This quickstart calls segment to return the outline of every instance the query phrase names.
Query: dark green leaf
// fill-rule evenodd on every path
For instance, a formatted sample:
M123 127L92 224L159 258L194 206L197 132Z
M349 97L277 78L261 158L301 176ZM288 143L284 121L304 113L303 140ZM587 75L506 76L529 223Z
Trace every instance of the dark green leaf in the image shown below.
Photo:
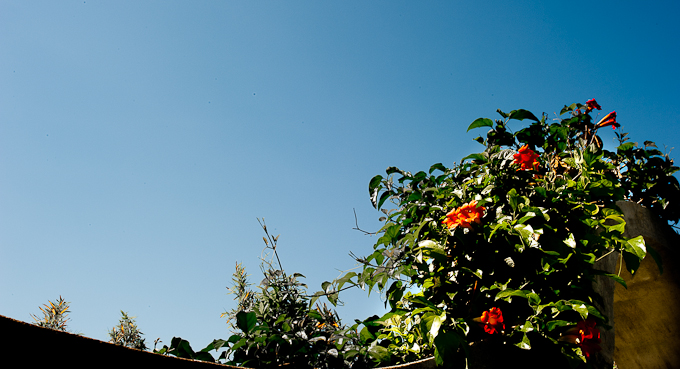
M520 121L524 119L530 119L538 122L539 120L534 114L526 110L522 109L517 109L519 110L514 110L509 113L508 117L511 119L520 120Z
M460 160L463 162L468 159L472 159L473 161L480 162L487 162L488 160L487 156L483 154L479 153L475 153L467 156Z
M391 192L387 191L383 193L382 194L376 208L377 209L379 210L387 199L391 196Z
M367 343L369 343L376 339L376 336L367 328L369 327L364 327L360 332L359 336L362 342Z
M636 255L629 252L624 251L622 254L626 267L626 268L633 276L638 271L640 264L640 260Z
M437 335L437 336L434 340L434 344L438 355L441 362L439 365L450 363L452 363L454 359L454 356L457 352L459 347L464 343L464 339L458 334L454 332L445 332Z
M471 123L467 130L468 132L472 129L478 128L481 127L493 127L493 122L491 119L485 118L479 118L477 119Z
M439 170L446 173L447 169L442 163L438 163L431 166L429 172L431 175L435 170Z
M206 347L200 351L203 352L207 352L211 350L218 350L224 346L227 342L227 341L220 339L216 339Z
M609 277L620 284L625 288L627 289L627 285L624 279L617 275L618 274L612 274L606 273L602 275Z
M206 352L197 352L192 359L197 360L209 362L215 362L214 358L210 353Z
M388 167L386 171L386 174L389 175L395 173L405 174L404 173L403 171L396 167Z
M317 320L323 320L323 317L318 311L314 310L310 310L308 313L308 315L312 318L316 319Z
M250 333L253 330L257 323L257 317L255 312L247 312L242 311L237 313L236 317L237 323L237 327L246 334Z

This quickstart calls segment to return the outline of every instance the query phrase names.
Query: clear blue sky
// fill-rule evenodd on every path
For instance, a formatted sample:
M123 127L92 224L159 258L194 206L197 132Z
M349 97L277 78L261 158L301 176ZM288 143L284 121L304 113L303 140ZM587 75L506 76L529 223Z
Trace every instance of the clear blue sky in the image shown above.
M680 87L680 15L678 2L601 1L121 1L0 1L0 314L27 321L43 302L62 296L71 303L71 330L103 340L124 309L135 316L148 341L182 336L198 348L230 334L220 314L235 305L227 291L235 263L243 261L256 284L261 280L258 258L264 244L256 218L263 217L274 234L280 234L280 255L286 271L306 274L311 293L355 264L347 253L368 254L376 239L355 231L354 208L362 229L377 230L379 213L371 207L367 189L369 179L392 165L416 172L440 161L446 165L482 148L465 129L477 117L497 117L495 111L522 108L552 116L565 104L596 98L605 114L616 109L620 123L634 141L654 140L660 147L679 147ZM347 305L339 310L347 323L383 311L379 297L361 291L345 294ZM608 129L603 140L612 143L613 133Z

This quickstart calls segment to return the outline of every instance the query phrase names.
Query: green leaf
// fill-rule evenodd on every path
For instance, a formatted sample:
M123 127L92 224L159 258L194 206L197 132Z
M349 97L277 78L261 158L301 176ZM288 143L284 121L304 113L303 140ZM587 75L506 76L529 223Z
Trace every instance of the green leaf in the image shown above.
M376 175L370 180L369 185L369 194L371 201L371 202L375 208L377 208L378 194L380 190L382 187L381 182L382 184L383 177L380 175Z
M392 194L388 191L385 191L381 196L376 208L377 209L379 210L383 204L391 195Z
M486 155L479 153L473 153L461 159L461 162L463 162L468 159L472 159L473 161L480 162L484 163L488 161L488 159Z
M510 289L509 288L502 291L498 292L496 296L494 301L501 299L503 299L511 303L511 299L513 296L517 296L525 298L527 297L527 293L524 291L520 290L516 290Z
M518 224L513 227L520 235L525 241L531 241L534 234L533 226L532 228L531 225L527 224Z
M431 166L429 172L431 175L435 170L439 170L442 172L446 172L447 170L447 169L442 163L438 163Z
M308 313L309 316L314 319L319 320L323 320L323 317L318 311L314 310L310 310Z
M237 313L236 317L237 323L237 327L246 334L248 334L253 330L256 325L257 321L257 317L255 312L247 312L242 311Z
M577 105L578 104L574 103L569 106L567 106L565 105L563 109L560 111L560 115L562 115L567 112L572 111L575 109L576 109Z
M466 271L474 275L480 279L482 279L483 271L480 269L476 269L478 270L474 271L472 269L465 267L461 267L461 271L462 270Z
M509 203L514 211L517 211L518 199L518 197L516 189L512 188L509 192L508 190L507 196Z
M629 252L624 251L623 253L622 251L622 256L625 263L626 268L633 276L637 272L640 266L640 260L636 255Z
M359 337L363 343L367 343L371 342L376 339L376 336L366 327L364 327L360 332Z
M231 347L230 349L232 352L235 351L244 346L247 345L248 340L244 337L245 338L242 338Z
M623 247L624 245L624 250L634 255L641 261L643 260L647 252L645 243L644 239L641 235L634 238L628 240L624 242Z
M391 360L391 354L387 348L377 345L370 347L368 350L369 355L376 360L380 362L387 362Z
M620 155L623 152L630 150L636 147L637 146L636 143L630 142L626 142L628 143L624 143L619 146L618 145L617 151Z
M215 339L215 340L203 349L202 348L201 352L207 352L211 350L218 350L224 346L227 342L227 341L220 339Z
M550 331L554 330L556 328L571 325L572 323L568 321L560 320L553 320L548 322L547 321L546 326L547 330Z
M193 359L196 360L204 361L209 362L215 362L214 358L210 353L206 352L199 352L194 355Z
M428 332L432 337L436 338L439 332L440 327L446 318L446 313L444 312L440 315L436 314L432 312L427 313L423 314L420 324L421 324L421 332Z
M191 347L189 342L179 337L173 337L168 353L181 358L186 358L193 359L196 355Z
M477 119L471 123L467 130L468 132L472 129L478 128L481 127L493 127L493 122L491 119L485 118L479 118Z
M519 327L519 331L524 332L522 341L516 344L516 346L522 349L526 350L530 350L531 348L531 343L526 334L528 332L530 332L534 330L534 328L531 322L527 320L524 324Z
M509 113L508 117L511 119L520 120L520 121L524 119L530 119L535 121L538 122L539 120L534 114L526 110L522 109L517 109L519 110L514 110Z
M575 302L577 303L572 303L571 306L572 309L580 314L583 320L587 319L588 315L588 310L587 306L583 303Z
M386 174L389 175L395 173L405 174L405 172L396 167L395 167L391 166L393 167L388 167L386 170Z
M533 324L529 321L527 321L519 327L519 331L526 333L530 332L534 330Z
M547 193L545 188L541 187L536 187L534 190L542 197L544 198L547 197Z
M616 274L613 274L605 273L601 275L603 275L608 277L612 279L620 284L625 288L627 289L627 285L624 279L622 278Z
M531 292L526 295L526 296L529 301L530 304L533 305L539 305L541 301L540 296L535 293ZM531 326L531 324L532 323L528 322L529 326Z
M441 361L440 365L447 363L451 363L455 354L460 346L464 343L464 339L458 334L454 332L446 332L438 335L434 340L434 344L439 358L438 362Z
M531 348L531 343L526 334L524 334L523 337L522 341L516 344L516 346L522 349L526 350L530 350Z
M343 286L344 284L348 282L352 283L350 279L358 275L354 272L349 272L346 274L341 278L336 281L337 285L337 289L340 290Z

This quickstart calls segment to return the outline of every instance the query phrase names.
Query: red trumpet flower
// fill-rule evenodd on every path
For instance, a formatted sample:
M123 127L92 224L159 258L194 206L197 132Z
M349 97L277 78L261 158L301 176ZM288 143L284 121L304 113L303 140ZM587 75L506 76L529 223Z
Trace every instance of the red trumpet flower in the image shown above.
M621 126L620 125L620 124L616 122L616 117L617 115L615 111L613 111L604 117L595 125L595 129L597 129L601 128L605 126L611 125L613 130Z
M601 106L597 103L595 99L591 99L586 102L587 107L586 108L586 112L589 112L595 109L600 110L601 110Z

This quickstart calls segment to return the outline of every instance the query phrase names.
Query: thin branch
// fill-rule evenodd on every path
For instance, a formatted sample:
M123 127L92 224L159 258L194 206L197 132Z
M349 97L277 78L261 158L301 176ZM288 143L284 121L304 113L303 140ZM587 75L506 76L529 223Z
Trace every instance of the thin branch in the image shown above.
M265 238L265 243L267 247L272 249L277 260L279 266L279 270L283 271L282 264L279 257L276 249L277 247L278 236L273 238L268 232L267 229L265 222L264 224L264 219L263 217L261 222L259 218L256 218L263 229L267 237L271 243L271 247Z
M351 229L357 230L364 233L366 235L374 235L378 233L379 232L371 232L365 231L359 228L358 223L357 215L356 214L356 210L353 208L355 219L355 225L357 226Z
M597 262L609 255L613 252L617 250L613 248L613 249L608 252L597 259L594 261Z

